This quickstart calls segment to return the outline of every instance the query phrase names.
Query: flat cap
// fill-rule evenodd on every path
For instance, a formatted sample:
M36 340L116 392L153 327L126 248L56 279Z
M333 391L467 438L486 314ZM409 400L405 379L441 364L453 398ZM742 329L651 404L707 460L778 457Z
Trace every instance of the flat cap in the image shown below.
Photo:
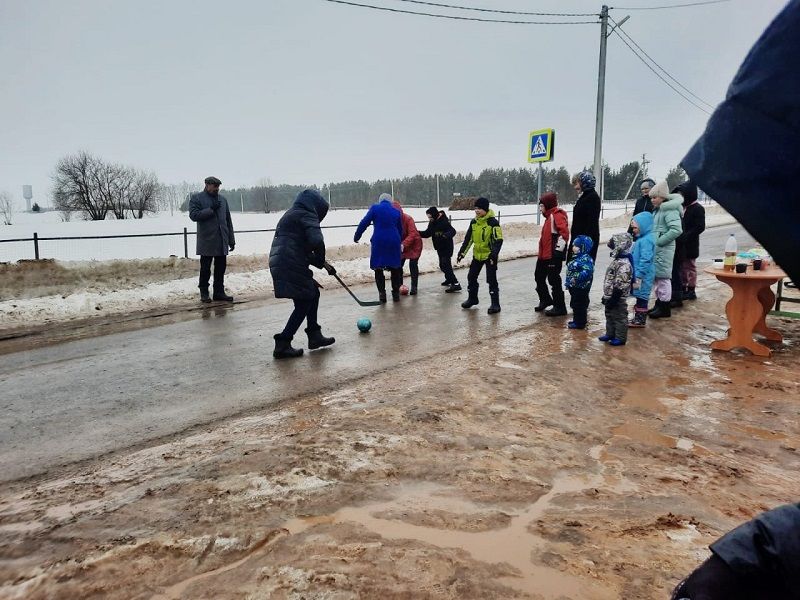
M213 176L208 176L204 181L205 184L210 185L221 185L222 181L217 178Z

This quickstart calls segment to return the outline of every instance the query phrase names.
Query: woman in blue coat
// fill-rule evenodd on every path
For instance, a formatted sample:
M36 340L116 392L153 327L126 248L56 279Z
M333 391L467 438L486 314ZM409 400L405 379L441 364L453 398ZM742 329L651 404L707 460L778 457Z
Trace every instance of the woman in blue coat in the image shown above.
M386 303L386 295L384 269L389 269L391 274L392 299L397 302L400 298L400 287L402 283L402 259L401 255L402 225L402 217L400 212L392 206L392 198L390 194L381 194L379 202L371 206L367 213L361 221L355 233L354 242L358 243L366 229L372 224L370 268L375 271L375 279L380 301Z
M632 220L631 227L635 240L632 253L634 272L633 295L636 299L633 319L629 322L629 327L638 328L645 327L648 311L648 304L655 277L655 238L653 234L653 216L650 212L644 211L635 215Z

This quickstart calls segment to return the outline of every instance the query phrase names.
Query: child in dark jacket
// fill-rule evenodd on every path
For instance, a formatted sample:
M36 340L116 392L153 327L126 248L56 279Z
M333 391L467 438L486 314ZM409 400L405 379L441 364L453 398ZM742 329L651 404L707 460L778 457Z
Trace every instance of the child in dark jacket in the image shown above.
M432 205L426 212L429 220L429 224L426 230L420 232L421 238L431 238L439 259L439 266L445 277L442 286L447 286L446 293L458 292L462 289L454 273L452 266L452 256L454 252L454 239L456 232L445 213Z
M628 326L628 320L627 299L630 293L633 277L633 271L632 258L630 252L633 242L630 234L626 233L614 234L608 243L611 253L612 261L606 271L604 281L602 303L605 307L606 321L606 333L598 338L601 342L607 342L613 346L625 345L627 340Z
M591 238L585 235L581 235L574 240L571 250L572 259L567 264L565 288L570 292L570 306L573 311L573 320L567 323L568 329L584 329L587 322L587 315L589 303L589 292L593 281L594 269L594 262L591 256L591 251L593 244Z

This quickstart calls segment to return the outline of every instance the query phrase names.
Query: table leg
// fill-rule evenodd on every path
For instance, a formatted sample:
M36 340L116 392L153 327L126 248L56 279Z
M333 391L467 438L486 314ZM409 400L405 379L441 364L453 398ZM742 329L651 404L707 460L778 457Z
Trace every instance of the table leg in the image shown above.
M727 339L712 342L711 349L722 350L728 351L738 347L749 349L754 355L767 357L772 354L769 348L755 341L752 336L753 329L763 317L763 306L758 296L758 287L760 282L743 279L733 279L725 282L731 286L733 295L726 305L726 313L730 326Z
M767 285L758 291L758 298L763 308L763 313L761 317L754 327L754 332L760 334L768 340L782 343L783 339L781 333L767 326L765 320L767 315L774 305L776 297L770 286Z

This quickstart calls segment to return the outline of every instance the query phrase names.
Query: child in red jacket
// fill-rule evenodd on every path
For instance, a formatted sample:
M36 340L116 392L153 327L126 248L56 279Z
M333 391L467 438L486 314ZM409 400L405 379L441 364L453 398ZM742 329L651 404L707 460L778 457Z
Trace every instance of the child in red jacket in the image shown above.
M570 234L567 213L558 206L558 198L556 193L549 192L542 195L539 201L539 208L545 218L543 223L539 241L539 250L535 273L536 289L539 299L539 305L534 309L537 313L544 310L549 306L553 307L545 311L546 316L559 316L567 314L561 276L561 271ZM549 282L551 290L548 289Z

